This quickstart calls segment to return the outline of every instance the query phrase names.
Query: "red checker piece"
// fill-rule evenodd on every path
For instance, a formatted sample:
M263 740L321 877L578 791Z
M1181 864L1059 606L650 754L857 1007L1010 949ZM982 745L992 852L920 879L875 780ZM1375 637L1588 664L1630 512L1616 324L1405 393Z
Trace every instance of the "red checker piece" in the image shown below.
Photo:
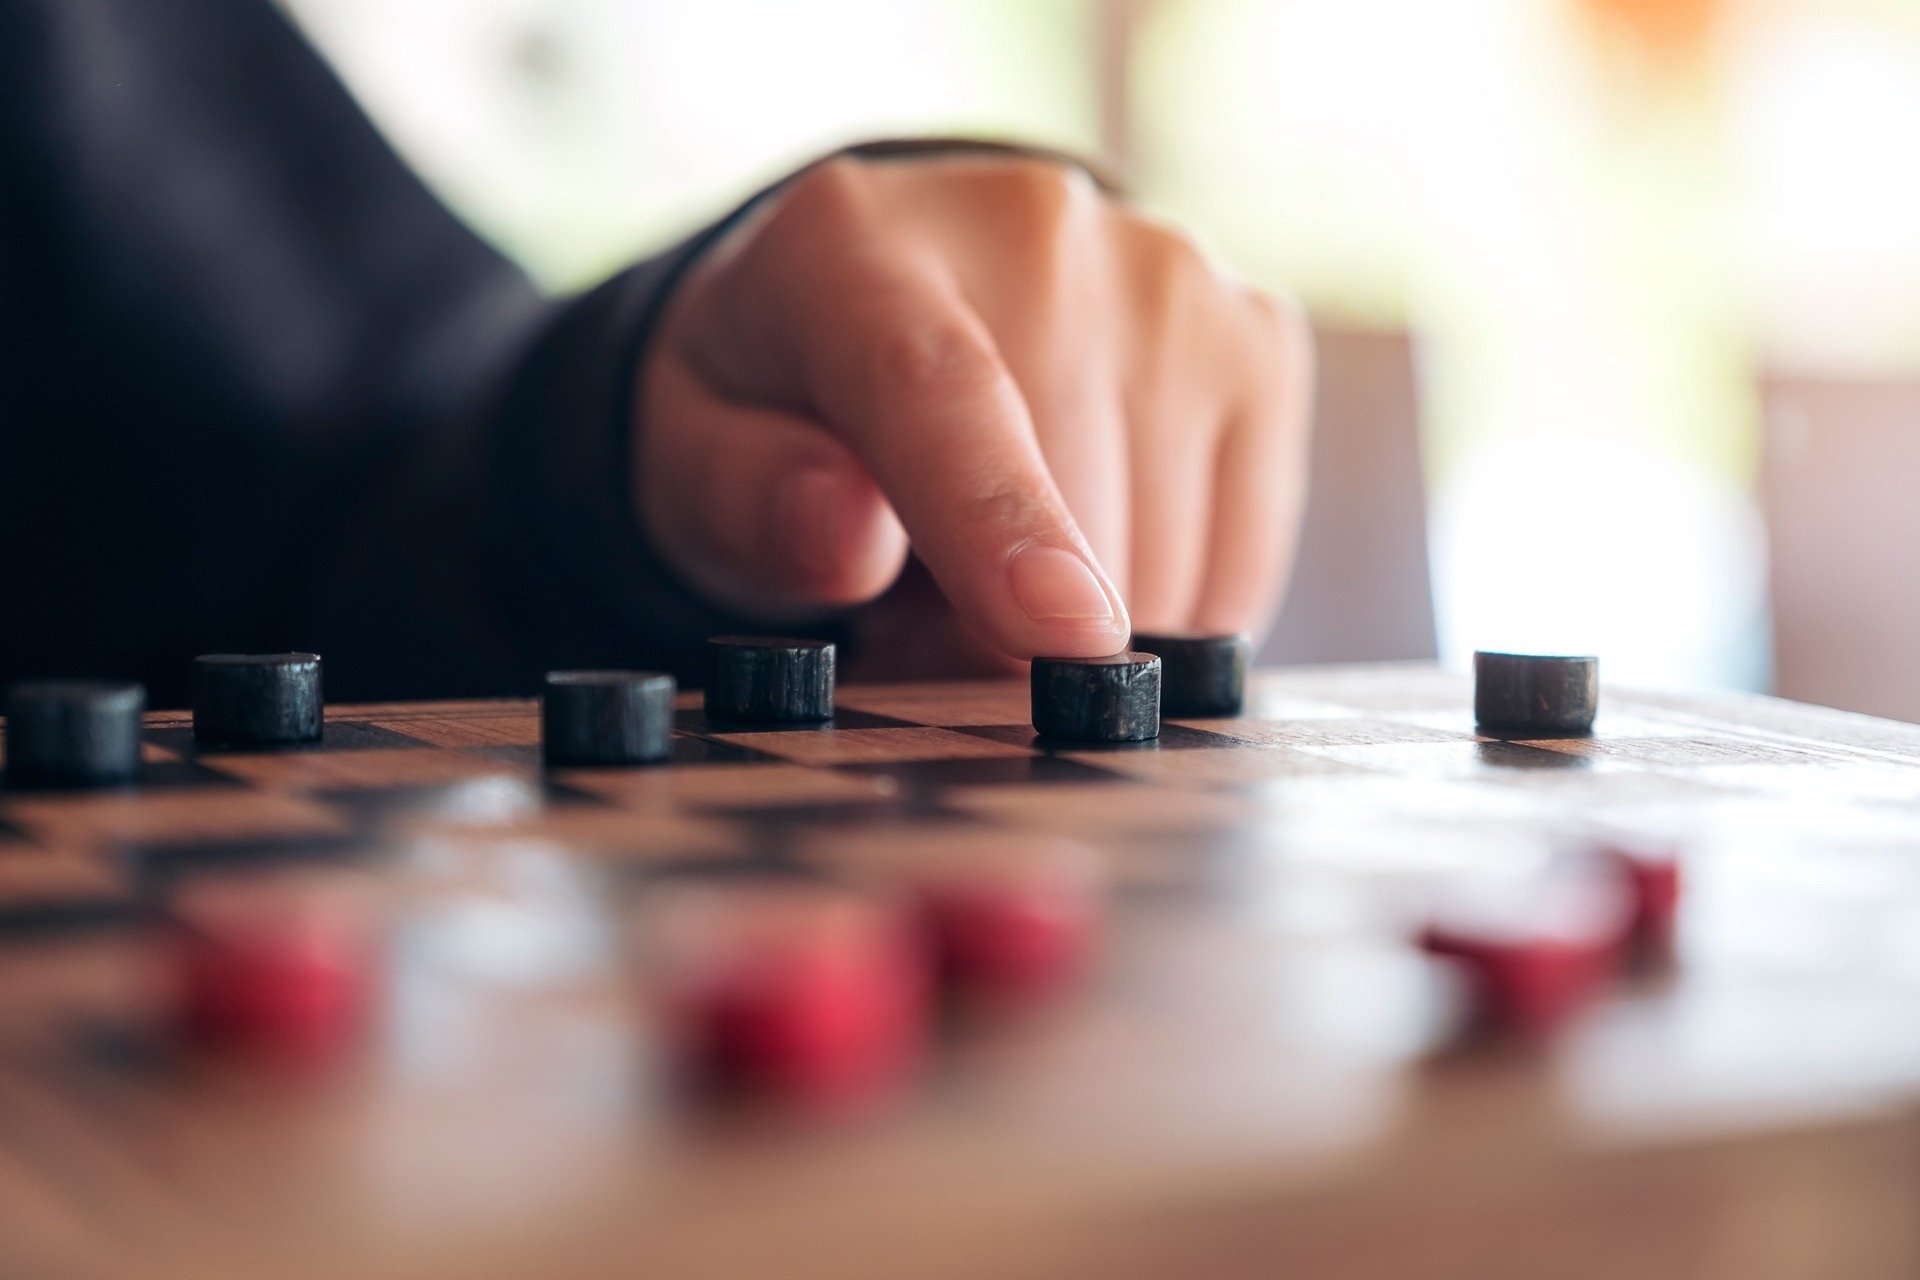
M1104 906L1095 860L1088 849L1067 841L1005 838L980 841L915 874L915 896L939 975L956 990L996 1000L1023 1001L1054 993L1084 973L1100 933Z
M681 1058L710 1086L825 1106L856 1104L889 1092L911 1074L923 1058L928 1018L927 979L899 913L883 904L827 887L798 883L725 886L679 893L655 915L655 953L664 1010Z
M176 983L175 1017L184 1038L197 1045L254 1051L307 1062L335 1057L359 1040L373 1005L379 949L369 907L361 896L335 885L277 882L207 882L182 889L171 901L171 943Z
M1468 974L1479 1013L1487 1023L1531 1035L1550 1033L1586 1004L1606 982L1617 963L1617 950L1611 942L1519 936L1510 937L1454 931L1442 926L1429 926L1421 935L1420 944L1427 952L1459 962Z
M1682 878L1677 851L1668 845L1609 842L1600 845L1600 855L1613 865L1626 884L1630 903L1626 926L1627 941L1641 947L1670 949L1674 940L1682 891Z
M1537 1037L1553 1032L1602 992L1620 967L1625 924L1634 906L1618 881L1576 863L1560 862L1531 884L1433 920L1418 936L1423 950L1456 963L1464 972L1479 1019L1491 1027Z

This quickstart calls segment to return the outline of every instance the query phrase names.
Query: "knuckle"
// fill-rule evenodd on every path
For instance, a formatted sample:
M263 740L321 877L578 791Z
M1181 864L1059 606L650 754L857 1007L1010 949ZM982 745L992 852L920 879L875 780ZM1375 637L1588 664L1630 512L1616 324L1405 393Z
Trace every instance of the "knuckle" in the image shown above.
M1011 278L1031 293L1033 306L1050 309L1062 305L1061 295L1076 275L1090 216L1097 207L1097 190L1083 170L1038 156L997 159L971 177L976 205L988 211L986 227Z
M1141 215L1133 215L1133 226L1139 253L1149 268L1166 275L1188 278L1212 276L1212 269L1199 245L1190 235L1177 228Z
M1194 298L1214 279L1214 272L1203 251L1191 238L1178 230L1142 216L1130 214L1126 235L1129 253L1147 312L1165 319L1183 314Z
M1069 221L1086 188L1085 177L1078 170L1062 164L1037 158L1011 159L996 167L994 178L1008 203L1019 210L1028 223L1045 227Z
M1257 363L1287 383L1311 381L1316 359L1316 341L1312 325L1303 307L1289 295L1248 290L1247 297L1254 317Z
M796 178L782 193L768 223L769 232L801 230L808 232L859 222L864 218L872 177L863 161L842 156L823 161Z
M985 337L958 317L942 316L886 325L872 347L872 378L883 392L912 396L962 394L981 388L998 378L998 364Z
M1314 341L1311 325L1302 306L1290 295L1276 294L1260 290L1249 290L1247 295L1256 318L1265 333L1291 357L1301 353L1311 354Z

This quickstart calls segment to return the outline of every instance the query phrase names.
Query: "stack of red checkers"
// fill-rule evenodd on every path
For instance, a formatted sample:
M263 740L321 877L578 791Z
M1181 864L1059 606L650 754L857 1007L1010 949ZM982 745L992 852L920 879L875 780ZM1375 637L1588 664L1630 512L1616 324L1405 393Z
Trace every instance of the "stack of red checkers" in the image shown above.
M337 885L321 885L289 880L204 882L180 889L171 900L168 941L175 964L175 1021L184 1037L194 1045L252 1052L308 1064L334 1059L358 1042L366 1026L375 995L379 946L366 899Z
M1602 991L1620 968L1624 934L1633 906L1621 883L1587 859L1557 864L1536 880L1440 914L1419 934L1419 944L1425 951L1456 963L1464 973L1478 1020L1487 1027L1540 1037L1557 1029Z
M1559 858L1537 880L1499 904L1480 903L1476 910L1437 917L1420 935L1419 944L1430 953L1456 962L1465 972L1482 1023L1535 1036L1554 1030L1605 988L1632 960L1671 954L1682 893L1678 854L1670 844L1612 838L1588 842L1575 856Z
M1614 840L1600 841L1597 852L1614 867L1627 886L1630 902L1625 928L1627 943L1641 953L1667 954L1674 946L1681 891L1681 876L1677 851L1668 844Z
M858 1104L888 1093L912 1073L923 1055L928 1018L926 974L897 909L825 886L796 882L680 888L648 911L651 950L672 1046L703 1084L726 1092L747 1092L828 1108Z
M1550 1033L1586 1004L1606 984L1616 968L1618 952L1612 941L1451 929L1430 925L1419 940L1427 952L1458 962L1467 973L1479 1017L1489 1026L1535 1036Z

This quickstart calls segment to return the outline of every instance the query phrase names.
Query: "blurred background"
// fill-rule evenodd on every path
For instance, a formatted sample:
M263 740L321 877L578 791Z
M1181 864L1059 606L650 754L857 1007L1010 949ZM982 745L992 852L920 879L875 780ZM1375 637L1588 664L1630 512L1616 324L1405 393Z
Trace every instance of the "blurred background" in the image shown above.
M1599 652L1609 678L1643 684L1755 688L1920 720L1920 682L1907 675L1920 600L1903 582L1920 521L1904 491L1920 457L1920 4L1904 0L868 0L286 0L396 144L458 210L556 290L583 285L720 212L757 185L842 142L879 135L953 131L1034 139L1105 158L1149 206L1191 227L1238 273L1300 295L1321 328L1324 393L1314 501L1297 588L1271 654L1296 659L1438 656L1457 666L1474 647Z

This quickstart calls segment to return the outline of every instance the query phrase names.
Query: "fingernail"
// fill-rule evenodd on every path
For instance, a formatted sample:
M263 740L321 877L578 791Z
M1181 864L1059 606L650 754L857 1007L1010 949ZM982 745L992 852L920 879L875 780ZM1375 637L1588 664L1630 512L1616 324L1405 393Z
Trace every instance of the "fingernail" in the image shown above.
M832 572L838 561L848 518L846 490L838 473L830 467L808 466L782 479L773 500L773 554L807 576L818 576Z
M1032 542L1018 550L1010 562L1010 587L1017 602L1032 621L1113 622L1114 610L1108 595L1088 563L1078 554L1059 547Z

